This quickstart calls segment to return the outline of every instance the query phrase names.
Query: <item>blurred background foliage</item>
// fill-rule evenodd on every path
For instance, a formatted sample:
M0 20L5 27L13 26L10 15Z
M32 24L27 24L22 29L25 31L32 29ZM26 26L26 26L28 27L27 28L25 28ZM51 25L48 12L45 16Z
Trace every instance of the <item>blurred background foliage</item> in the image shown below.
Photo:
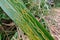
M55 6L56 7L60 7L60 0L54 0Z

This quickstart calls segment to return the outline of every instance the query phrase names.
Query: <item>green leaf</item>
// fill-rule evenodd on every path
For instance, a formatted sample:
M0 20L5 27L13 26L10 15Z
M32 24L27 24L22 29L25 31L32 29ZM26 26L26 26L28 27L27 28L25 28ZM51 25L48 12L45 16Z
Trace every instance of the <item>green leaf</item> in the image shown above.
M10 18L15 22L18 27L22 29L22 31L26 33L26 34L30 39L31 40L54 40L52 36L51 36L49 32L48 34L48 31L41 25L42 24L38 22L32 14L25 6L22 1L23 0L0 0L1 5L0 3L2 9L3 9Z
M14 38L17 39L18 35L17 31L11 39L12 40L14 40Z
M0 34L0 40L2 39L1 32Z

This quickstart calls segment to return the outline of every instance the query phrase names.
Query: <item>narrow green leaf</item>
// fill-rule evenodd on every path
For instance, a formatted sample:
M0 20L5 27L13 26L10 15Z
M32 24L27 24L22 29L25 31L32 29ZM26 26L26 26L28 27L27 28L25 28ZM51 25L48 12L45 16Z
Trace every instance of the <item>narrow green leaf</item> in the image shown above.
M17 31L11 39L12 40L14 40L14 38L17 39L18 35Z
M0 40L2 39L1 32L0 34Z
M2 4L0 4L2 8L6 13L16 24L16 25L22 29L30 39L31 40L54 40L52 36L48 33L48 31L44 28L43 27L41 24L42 23L39 23L31 13L25 6L22 1L23 0L0 0L0 3Z

